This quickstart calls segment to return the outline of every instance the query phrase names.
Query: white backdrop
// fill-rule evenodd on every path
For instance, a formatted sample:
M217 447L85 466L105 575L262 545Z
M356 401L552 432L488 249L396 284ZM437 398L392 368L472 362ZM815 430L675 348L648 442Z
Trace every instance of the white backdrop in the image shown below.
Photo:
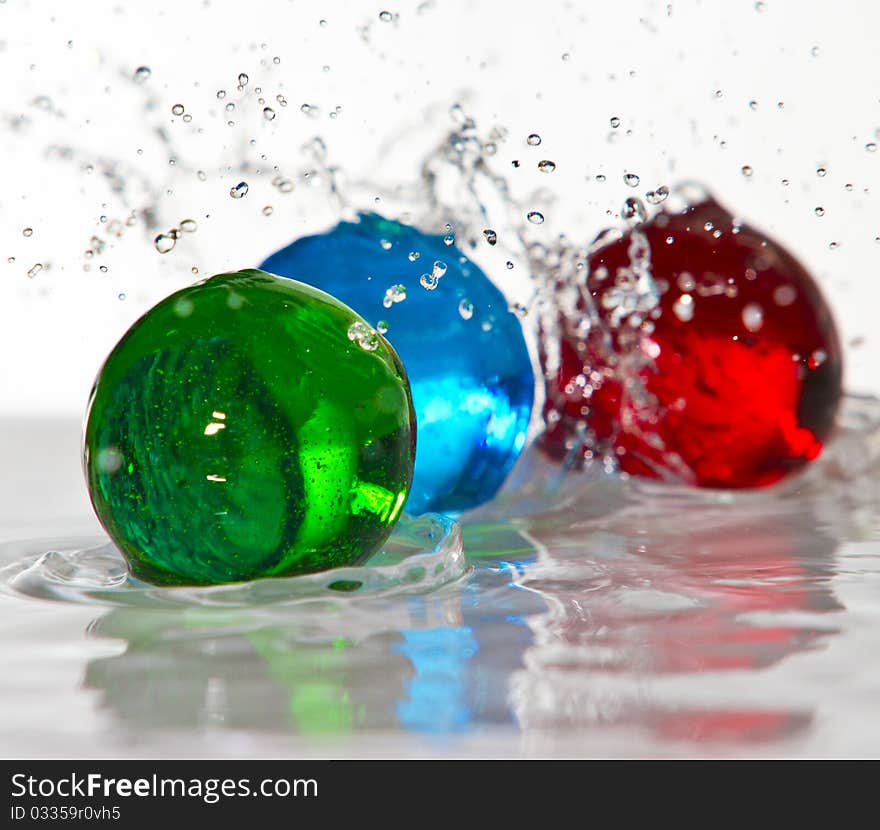
M369 176L382 188L414 178L419 160L445 131L449 106L460 100L482 128L503 125L509 134L494 160L517 193L545 188L536 205L548 218L538 231L550 241L562 231L587 240L612 219L625 197L688 178L704 181L735 211L782 240L813 270L826 290L848 346L847 387L880 393L878 307L880 153L867 146L880 140L880 3L840 0L833 4L792 0L675 0L671 3L443 0L413 3L152 0L142 3L96 0L0 0L0 414L78 415L101 360L130 323L161 297L198 276L252 265L294 236L330 223L332 215L301 178L307 167L300 146L321 135L331 160L353 179ZM186 218L199 226L164 256L153 249L152 236ZM512 295L523 287L516 271L495 276ZM271 182L279 174L297 180L293 193L282 193ZM244 179L250 187L244 199L230 199L229 188ZM546 157L558 165L551 176L537 172L537 161ZM150 67L150 77L139 84L132 78L138 65ZM623 182L625 171L641 177L635 192ZM526 145L529 133L541 134L540 147ZM259 97L277 113L267 121ZM171 112L178 102L192 121Z

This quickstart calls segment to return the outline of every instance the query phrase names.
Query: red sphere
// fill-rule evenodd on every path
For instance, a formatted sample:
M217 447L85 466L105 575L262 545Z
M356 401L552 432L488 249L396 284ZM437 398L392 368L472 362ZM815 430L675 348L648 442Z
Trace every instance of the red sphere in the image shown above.
M831 433L842 392L842 351L831 313L812 277L790 253L759 231L737 221L716 202L708 198L679 213L663 211L589 254L587 284L578 311L593 321L588 336L573 336L571 320L563 320L559 371L548 385L548 426L543 447L557 456L584 443L589 451L614 455L625 473L708 487L741 488L772 484L818 456Z

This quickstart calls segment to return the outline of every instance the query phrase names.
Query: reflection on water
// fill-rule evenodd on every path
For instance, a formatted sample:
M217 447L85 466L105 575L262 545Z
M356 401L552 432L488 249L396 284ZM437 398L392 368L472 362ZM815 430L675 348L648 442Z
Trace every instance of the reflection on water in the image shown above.
M571 727L622 725L641 727L671 739L751 741L786 737L811 725L812 713L800 706L755 700L742 681L799 653L821 648L836 631L834 613L844 610L832 588L837 540L821 523L810 500L769 504L718 505L660 498L655 501L640 500L605 518L594 518L559 534L550 523L536 522L531 534L541 544L541 556L521 577L521 586L540 593L549 602L546 613L528 618L536 640L525 656L525 668L513 677L517 715L525 730L554 730L563 721Z
M123 653L90 662L84 685L100 692L101 705L134 734L146 729L251 730L282 732L295 739L393 732L453 738L489 726L516 727L536 750L551 750L558 736L588 749L592 731L627 728L661 741L769 742L803 733L814 722L811 707L750 686L750 679L801 653L823 649L836 632L843 607L832 588L838 534L848 529L832 509L824 518L809 497L732 504L695 503L691 498L639 494L625 484L584 492L563 523L558 515L535 516L515 531L510 526L472 527L469 536L485 546L471 579L433 594L395 597L336 611L332 621L302 608L218 610L116 608L93 622L90 636L125 641ZM499 542L509 546L510 559L497 549Z
M89 625L89 637L124 641L123 653L90 661L85 674L85 687L100 692L100 704L135 735L146 729L213 729L282 731L303 737L340 736L360 730L401 730L437 736L465 731L475 723L509 723L505 684L531 638L522 620L482 613L478 599L487 593L511 591L506 567L485 568L465 586L453 586L437 594L385 599L335 615L333 624L316 624L304 608L230 612L202 608L178 610L115 608ZM538 605L530 598L525 607Z
M38 569L26 543L0 549L0 619L7 684L0 686L0 726L25 736L39 729L65 731L65 711L87 708L101 726L82 726L118 754L152 743L160 751L175 739L187 754L213 753L217 737L247 738L248 752L360 754L364 751L392 754L565 755L768 754L849 754L877 749L873 715L878 675L871 658L880 644L877 587L880 582L880 491L873 428L842 435L831 454L808 475L780 489L752 494L694 493L606 477L556 480L556 494L542 503L538 493L556 473L535 457L525 459L532 484L464 522L464 548L472 570L461 568L459 543L431 554L444 568L429 587L401 580L412 560L404 558L381 577L361 573L364 591L328 596L324 583L287 602L278 583L242 587L198 602L98 580L116 568L112 548L78 559L56 551L48 571ZM61 659L81 662L80 689L63 692L55 689ZM94 614L85 636L61 628L73 609ZM412 524L396 555L408 556L428 538ZM66 579L64 590L45 588L49 572ZM83 746L58 744L60 752L80 753Z

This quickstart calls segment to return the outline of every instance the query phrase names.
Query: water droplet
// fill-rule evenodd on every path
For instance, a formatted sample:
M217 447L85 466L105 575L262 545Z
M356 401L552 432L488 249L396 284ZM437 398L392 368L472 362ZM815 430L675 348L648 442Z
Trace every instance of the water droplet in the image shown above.
M230 190L230 195L232 198L239 199L244 197L248 193L249 187L246 182L240 182L234 186Z
M824 167L818 167L816 171L817 176L821 177L825 177L827 173L827 169Z
M161 255L169 252L175 247L176 239L174 236L163 234L158 234L154 240L154 247Z
M521 164L520 160L516 159L515 159L511 161L511 166L514 168L518 168L522 165Z
M817 349L809 356L807 363L809 369L813 370L818 368L826 362L827 358L827 353L821 349Z
M191 219L185 219L180 222L179 226L180 230L186 233L192 233L196 231L198 226L195 220Z
M625 184L630 187L637 187L640 182L640 179L638 175L631 173L625 173L623 179Z
M281 107L286 107L288 103L284 95L278 94L276 97L276 101Z
M624 202L621 212L622 218L627 221L634 220L638 222L644 222L647 218L647 211L641 200L635 197L627 197Z
M119 293L118 296L118 300L123 301L127 300L126 299L126 294L124 293Z
M497 242L497 235L495 231L491 229L484 229L483 234L488 244L494 246Z
M356 321L350 325L347 331L347 335L350 340L357 343L359 347L366 351L375 351L379 345L379 337L375 330L370 327L367 323L360 321Z
M744 165L741 169L742 175L748 178L753 176L753 168L748 165Z
M42 263L35 263L27 273L28 278L34 278L44 267Z
M33 229L29 227L27 227L23 229L22 233L24 237L31 237L33 234Z
M376 331L380 334L385 335L388 330L388 325L387 321L383 320L378 320L376 327Z
M243 87L247 85L249 81L248 75L244 73L240 73L238 77L238 82L239 86Z
M151 69L146 66L140 66L136 68L133 77L136 83L144 83L150 79L151 75Z
M540 135L535 133L531 133L527 138L527 144L530 146L537 146L541 144L542 140Z
M275 119L276 115L274 110L269 107L265 107L263 110L263 115L266 121L271 121Z
M773 293L774 302L781 307L786 307L792 304L797 297L796 289L790 285L783 285L776 288Z
M221 89L217 91L216 96L220 101L226 97L226 91Z
M876 152L877 148L877 144L873 142L868 142L865 146L866 151L872 153Z
M514 264L511 260L506 262L506 267L508 270L512 270L514 268Z
M420 253L416 251L412 251L408 254L408 258L410 262L414 262L420 258Z
M660 204L668 198L670 192L668 186L659 186L656 191L648 191L645 195L646 200L651 204L654 205Z
M537 166L539 171L545 173L551 173L555 171L556 165L553 161L544 159L538 162Z
M819 206L818 206L814 208L814 213L819 217L821 217L825 215L825 211L823 207Z
M439 280L441 278L446 274L447 270L447 266L445 262L441 261L434 261L432 268L432 276Z
M202 170L198 170L197 173L197 177L198 177L200 181L206 181L207 177L206 171Z
M172 113L177 116L183 115L185 109L183 105L179 103L172 106Z
M379 14L379 18L382 22L387 23L394 22L395 16L392 12L388 11L381 11Z
M542 224L545 220L543 214L537 211L529 211L526 217L529 222L533 224Z
M294 189L294 185L293 181L282 176L277 176L272 180L272 185L276 187L281 193L289 193Z
M688 294L682 294L673 305L673 312L677 318L683 322L688 322L694 317L694 304L693 297Z
M815 58L819 56L820 52L820 48L817 46L813 46L810 51L811 56Z
M751 100L748 105L750 109L754 111L758 109L758 102L755 100Z
M762 327L764 320L763 308L758 303L749 303L742 309L742 317L743 323L747 330L751 332L757 332Z
M384 296L383 305L385 308L389 308L393 305L404 301L407 296L407 291L404 285L398 284L387 289Z
M621 119L615 116L610 118L610 126L615 129L619 127L621 123Z
M463 298L459 304L459 313L463 320L470 320L474 314L474 306L467 298Z
M267 205L262 208L262 213L264 216L268 216L272 215L273 211L273 207L271 205Z
M517 316L518 318L523 319L527 316L528 312L527 308L524 304L520 303L513 303L509 305L509 311Z
M453 246L455 242L455 238L452 233L444 235L443 240L444 244L449 247Z
M420 285L427 290L435 290L439 283L439 279L432 274L425 273L420 276Z

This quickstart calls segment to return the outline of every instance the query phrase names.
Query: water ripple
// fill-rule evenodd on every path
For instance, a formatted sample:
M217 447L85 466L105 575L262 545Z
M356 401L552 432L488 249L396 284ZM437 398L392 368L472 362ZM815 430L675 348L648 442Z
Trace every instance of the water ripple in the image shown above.
M429 514L416 518L404 516L381 551L362 566L346 567L314 574L205 587L158 587L131 577L121 554L105 537L70 539L58 542L35 541L8 543L0 547L0 592L38 599L109 606L164 607L196 606L223 607L289 606L318 601L349 604L365 597L375 598L403 594L422 594L439 589L463 577L469 570L464 556L460 526L450 518Z

